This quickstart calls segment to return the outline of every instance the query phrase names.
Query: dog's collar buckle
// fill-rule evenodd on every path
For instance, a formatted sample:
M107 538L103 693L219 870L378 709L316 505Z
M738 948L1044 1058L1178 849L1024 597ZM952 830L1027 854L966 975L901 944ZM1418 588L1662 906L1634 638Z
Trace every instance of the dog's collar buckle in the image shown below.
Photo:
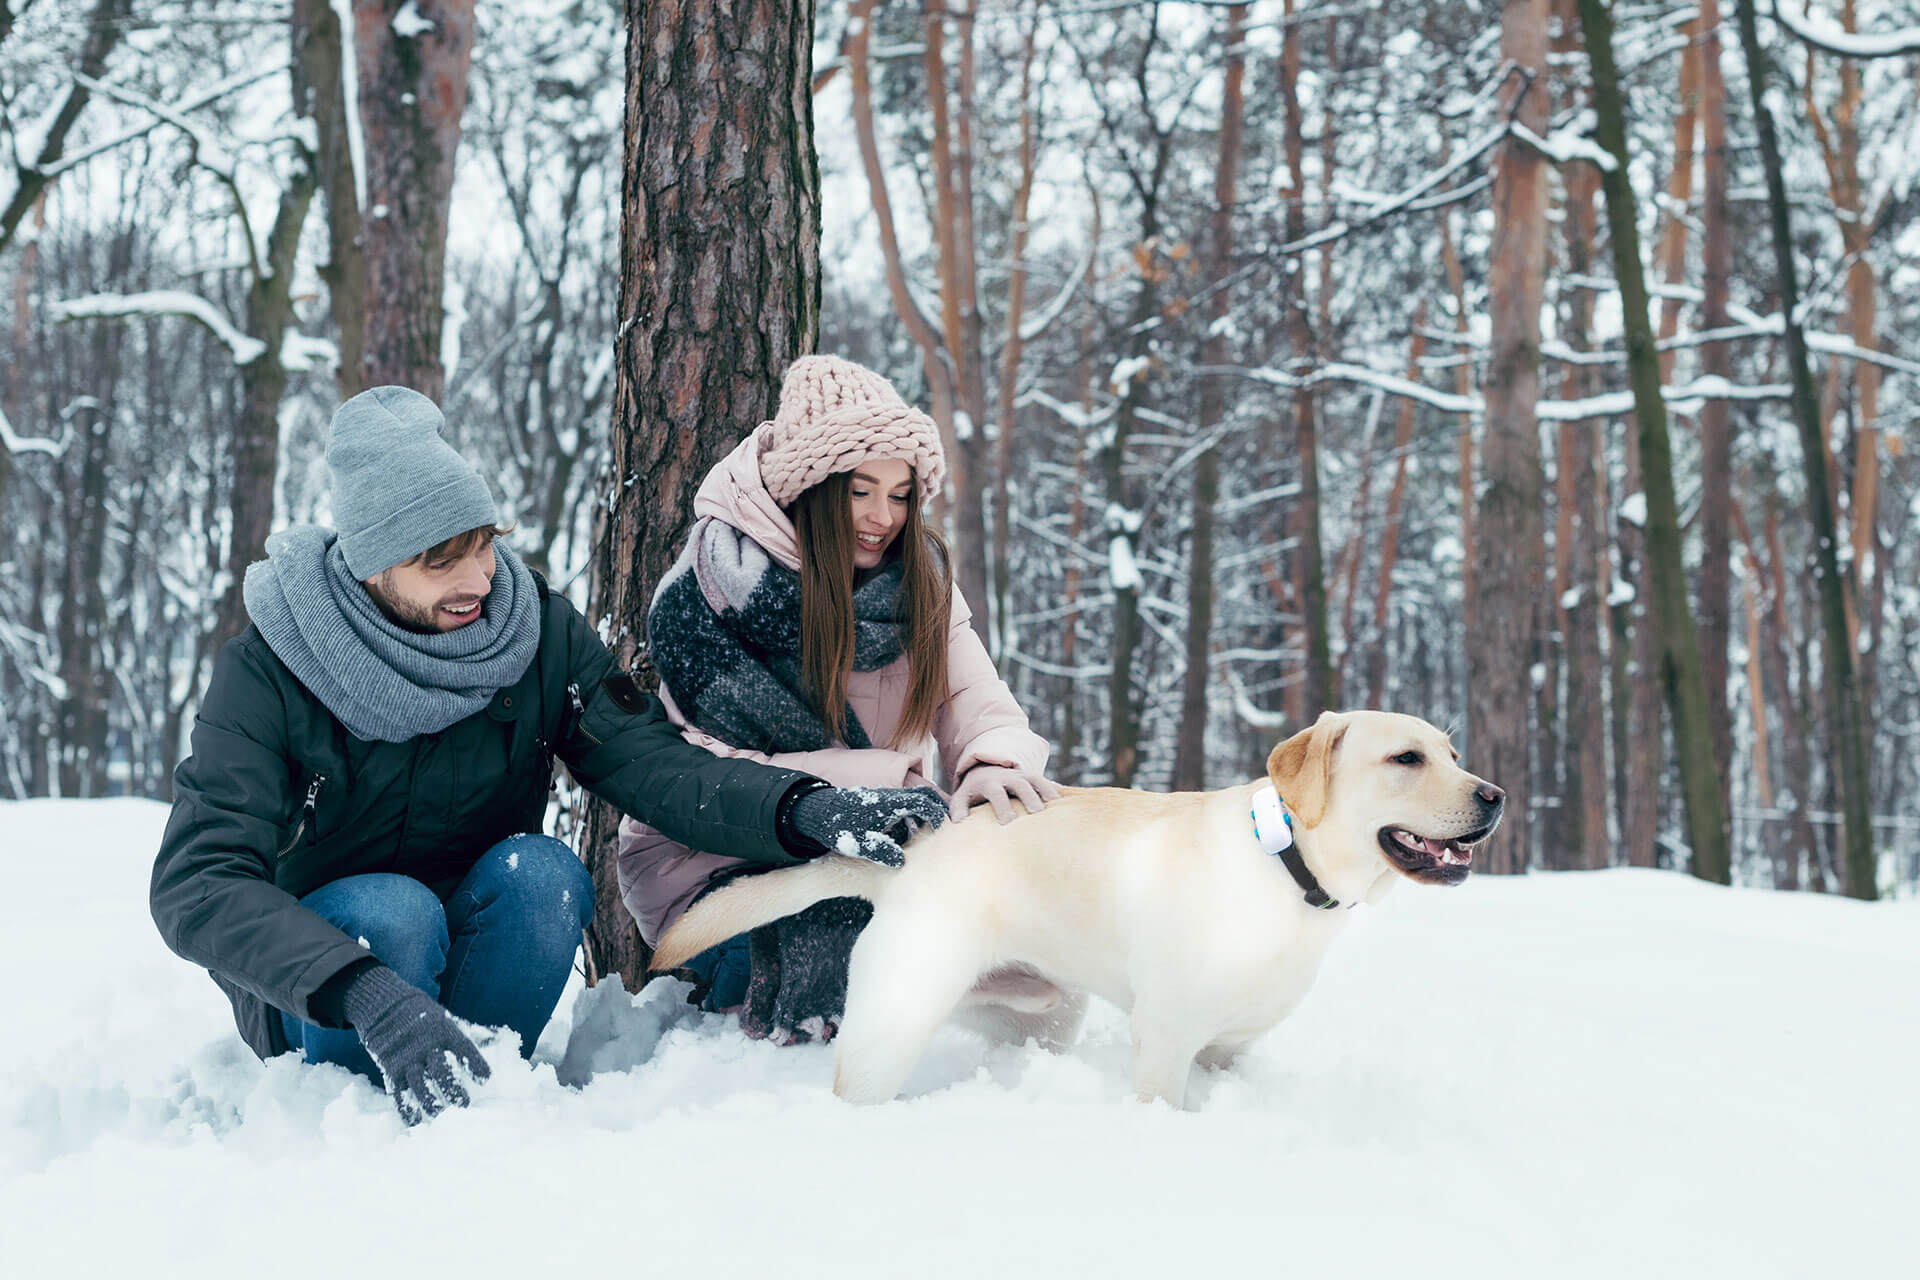
M1268 784L1256 792L1253 798L1251 813L1255 836L1265 854L1279 857L1302 892L1308 906L1323 910L1336 909L1341 903L1326 893L1301 857L1295 842L1291 814L1273 786Z

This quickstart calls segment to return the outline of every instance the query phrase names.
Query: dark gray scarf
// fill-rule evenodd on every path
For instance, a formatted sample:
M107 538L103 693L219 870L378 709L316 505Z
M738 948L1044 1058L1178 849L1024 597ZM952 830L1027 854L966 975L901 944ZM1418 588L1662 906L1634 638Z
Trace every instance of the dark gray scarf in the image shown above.
M479 619L451 632L421 635L392 623L348 568L333 530L297 525L270 536L266 543L267 559L248 567L242 593L251 619L280 660L356 738L397 743L440 731L485 708L498 690L518 682L534 658L540 639L542 593L530 570L501 542L495 541L496 567Z
M719 520L707 517L695 525L685 550L657 590L648 618L650 649L656 668L683 715L695 726L734 747L773 753L818 750L835 744L807 696L800 661L801 619L799 574L775 560L749 536ZM900 658L903 570L893 557L854 591L854 671L876 671ZM873 745L851 708L847 708L843 745L861 749Z

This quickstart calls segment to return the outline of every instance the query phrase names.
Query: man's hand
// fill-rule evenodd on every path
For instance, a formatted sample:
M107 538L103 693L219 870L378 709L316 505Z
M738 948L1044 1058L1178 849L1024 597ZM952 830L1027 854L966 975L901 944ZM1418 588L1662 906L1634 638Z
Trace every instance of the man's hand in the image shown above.
M948 805L935 788L821 788L803 795L792 807L793 828L833 853L864 858L888 866L904 865L903 845L919 830L936 827L948 817Z
M386 1079L388 1091L404 1121L411 1127L451 1107L464 1107L471 1101L467 1083L486 1080L491 1070L472 1041L440 1004L385 966L375 965L351 981L342 995L342 1010Z
M978 765L968 771L954 795L951 804L951 818L956 821L963 820L974 805L985 802L990 804L1000 824L1005 825L1017 816L1012 806L1012 799L1019 798L1028 814L1039 812L1049 801L1060 798L1060 789L1043 775L995 765Z

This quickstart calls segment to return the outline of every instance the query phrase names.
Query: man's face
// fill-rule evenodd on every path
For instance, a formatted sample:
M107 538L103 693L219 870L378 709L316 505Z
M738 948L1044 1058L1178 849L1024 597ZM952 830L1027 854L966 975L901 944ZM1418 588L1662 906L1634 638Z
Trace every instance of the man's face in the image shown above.
M480 618L483 602L489 591L497 562L491 538L481 538L464 556L444 555L436 560L421 556L388 569L363 583L384 612L399 625L423 633L449 632Z

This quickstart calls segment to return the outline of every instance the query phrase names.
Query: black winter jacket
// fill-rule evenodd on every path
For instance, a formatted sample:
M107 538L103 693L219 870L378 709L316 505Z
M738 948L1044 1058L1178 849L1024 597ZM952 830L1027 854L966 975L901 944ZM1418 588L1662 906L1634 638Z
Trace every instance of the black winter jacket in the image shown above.
M321 885L351 875L380 872L407 874L445 897L486 850L511 834L541 831L555 756L596 796L691 847L776 865L800 860L780 840L782 800L817 781L795 772L715 755L685 741L654 699L617 670L609 652L564 596L545 594L538 652L519 683L497 692L489 706L443 731L396 744L355 739L291 673L252 626L222 647L193 729L190 754L175 771L175 802L153 873L149 905L167 946L207 970L231 1001L242 1037L263 1058L287 1050L276 1008L318 1023L307 1002L331 976L370 953L297 900Z

